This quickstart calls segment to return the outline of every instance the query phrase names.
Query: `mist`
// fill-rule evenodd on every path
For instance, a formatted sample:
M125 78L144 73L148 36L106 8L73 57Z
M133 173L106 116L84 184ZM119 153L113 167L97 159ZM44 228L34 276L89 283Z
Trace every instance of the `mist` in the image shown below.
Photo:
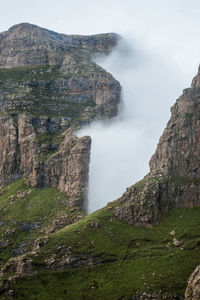
M188 78L179 71L178 65L165 56L149 50L137 41L128 36L124 36L120 41L117 47L110 56L95 60L100 65L114 76L120 83L122 87L122 102L119 115L109 122L97 122L83 129L79 132L79 136L90 135L92 139L91 158L89 176L89 192L87 210L90 213L104 206L110 201L114 200L121 196L125 189L144 177L149 171L149 167L148 163L156 148L160 136L170 116L170 107L174 104L176 99L181 95L182 89L188 87L192 78L187 82Z
M97 1L87 0L83 1L79 0L68 1L64 0L51 1L47 0L33 2L22 0L8 0L2 2L1 11L0 31L6 30L12 25L22 22L28 22L66 34L91 34L107 32L115 32L120 34L123 38L116 49L109 57L96 61L119 81L122 87L122 105L119 115L109 122L96 123L82 130L78 135L90 135L92 139L91 157L89 179L89 196L88 211L92 212L120 196L126 188L142 178L149 170L148 163L151 156L154 152L159 138L170 116L170 108L181 94L183 89L190 86L191 81L197 70L200 58L200 43L199 39L200 29L200 5L199 0L139 0L105 0Z

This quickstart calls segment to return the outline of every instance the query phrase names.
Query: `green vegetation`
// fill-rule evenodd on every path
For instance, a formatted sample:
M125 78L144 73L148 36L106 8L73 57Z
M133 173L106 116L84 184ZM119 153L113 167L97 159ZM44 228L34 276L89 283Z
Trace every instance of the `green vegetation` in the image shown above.
M41 249L36 255L28 256L33 259L35 266L35 275L18 278L11 286L17 299L103 299L119 299L123 297L127 299L137 291L144 292L156 292L168 295L175 294L184 294L188 278L195 267L200 263L199 259L200 237L200 208L188 209L178 209L164 215L160 223L152 228L144 228L128 225L121 222L113 216L111 211L106 207L85 218L77 223L67 226L51 236L47 243ZM47 271L44 265L44 260L54 254L56 260L60 260L70 246L71 251L71 255L75 261L87 259L91 259L90 263L86 262L83 266L59 272ZM172 230L176 231L175 238L182 241L183 245L179 247L174 246L172 241L174 237L169 234Z
M49 157L57 151L58 151L58 147L61 142L62 142L63 138L62 134L60 133L54 133L50 132L52 133L44 133L36 136L36 140L39 144L44 146L45 144L46 148L42 148L42 146L40 152L42 152L38 155L38 159L41 161L45 162Z
M0 196L1 218L2 221L6 220L12 220L35 221L40 221L44 222L44 218L52 216L53 218L56 214L56 213L63 209L59 204L59 200L67 197L67 195L63 193L60 193L57 189L50 187L42 189L34 189L27 187L24 183L22 178L12 183L3 189L6 191ZM30 192L30 194L25 194L26 192ZM24 193L25 197L22 197Z
M41 134L36 137L36 141L40 144L47 144L60 143L62 140L61 134L56 133L52 133L53 132L49 133L45 133Z
M23 251L26 252L30 250L35 239L43 236L50 227L57 228L53 225L53 221L58 220L65 216L64 220L64 224L61 223L59 228L71 223L76 216L80 214L80 210L77 208L73 208L73 213L67 205L69 198L66 194L60 192L55 188L49 187L41 189L30 188L25 185L23 179L19 179L4 188L0 192L0 231L1 237L0 246L1 250L0 257L0 262L2 266L9 258L13 256L13 250L24 248ZM8 241L8 246L4 246L4 241Z
M91 61L90 64L82 63L80 59L72 68L67 71L63 71L60 66L36 66L7 69L0 69L0 90L2 97L7 100L4 103L6 109L1 111L1 115L6 115L22 113L26 112L26 114L35 117L45 116L52 117L64 117L68 118L69 126L77 127L83 122L88 122L92 120L96 113L95 109L96 103L89 98L91 97L87 95L87 86L89 92L90 73L95 74L102 74L102 71L107 78L106 72ZM76 86L75 89L81 90L77 93L69 90L69 80L74 80ZM85 94L82 90L82 83L84 86ZM88 69L92 66L92 71ZM85 109L87 109L87 113L85 113Z
M32 84L38 80L49 80L54 79L61 74L59 73L60 67L58 66L54 66L42 65L44 66L39 66L21 67L6 69L1 68L0 71L0 82L1 84L6 83L4 82L8 80L11 84L11 82L18 82L22 84L24 82L31 81L33 80Z
M28 188L22 179L14 182L0 191L0 206L1 210L0 219L0 233L2 233L0 262L2 267L10 257L25 253L27 258L33 261L33 269L31 274L15 278L15 281L11 281L10 289L14 290L14 296L18 299L91 299L129 299L137 292L160 293L169 297L174 294L183 295L190 275L196 266L200 264L199 256L200 244L200 206L192 209L177 209L163 215L160 223L151 228L139 227L126 224L117 219L113 213L113 207L118 204L118 200L111 203L104 208L74 223L74 219L79 220L80 209L66 207L69 199L65 194L58 192L55 188L35 189ZM199 184L199 179L173 178L170 180L178 185L195 183ZM141 191L146 180L159 181L159 177L146 177L135 185L135 188ZM40 239L41 243L40 249L33 253L31 253L35 239ZM53 224L62 219L63 215L68 216L66 221L54 229ZM29 225L37 225L29 231L23 230L24 222ZM40 142L52 142L47 135L39 137ZM173 240L174 238L181 242L181 246L175 246ZM2 294L1 299L6 299L6 294ZM175 235L170 235L170 231L175 231ZM6 278L13 274L9 273L4 277ZM7 239L9 243L5 246Z
M180 186L195 184L200 184L200 178L196 177L192 178L184 177L172 177L170 180L170 182L174 183L175 185Z

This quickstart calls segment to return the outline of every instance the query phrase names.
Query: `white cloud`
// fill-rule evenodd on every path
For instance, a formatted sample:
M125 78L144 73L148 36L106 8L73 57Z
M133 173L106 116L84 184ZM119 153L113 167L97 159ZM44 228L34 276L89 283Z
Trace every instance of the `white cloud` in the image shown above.
M144 49L142 45L138 44L127 35L126 39L122 40L117 49L107 58L99 62L104 68L112 73L121 82L123 89L123 94L124 108L119 117L107 124L99 123L94 124L83 130L78 134L83 135L89 134L92 138L92 146L90 170L89 195L89 201L88 210L91 212L105 205L109 201L113 200L120 196L125 190L125 188L131 185L144 176L149 171L148 162L154 151L159 138L170 115L170 106L175 102L175 98L179 95L185 82L184 76L179 79L178 72L175 72L176 68L168 58L167 62L163 56L149 50Z
M102 206L112 200L121 195L125 188L141 178L148 170L148 161L154 150L159 137L170 115L170 107L181 93L182 89L189 86L192 78L195 74L200 58L200 43L199 39L200 31L200 0L91 0L56 0L37 0L33 1L23 0L8 0L1 3L1 16L0 31L4 31L14 24L21 22L29 22L63 33L91 34L103 32L117 32L125 37L126 43L122 43L118 49L107 59L101 62L102 66L112 73L120 82L123 88L125 108L120 121L111 122L105 129L105 125L96 124L83 132L91 135L93 139L91 158L90 183L90 211Z

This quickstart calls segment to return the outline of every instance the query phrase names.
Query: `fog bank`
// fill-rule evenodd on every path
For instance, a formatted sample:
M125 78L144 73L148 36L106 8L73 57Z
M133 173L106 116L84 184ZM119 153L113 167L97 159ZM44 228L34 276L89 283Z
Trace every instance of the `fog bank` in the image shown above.
M152 51L144 49L143 46L129 37L125 37L119 42L118 46L110 56L106 58L95 61L112 74L120 83L122 87L122 104L120 112L118 116L109 122L97 122L83 129L79 132L79 136L90 135L92 139L91 159L89 177L89 189L88 212L90 213L104 206L110 201L114 200L122 195L126 188L144 177L149 170L148 162L151 156L154 152L160 136L170 116L170 106L174 104L176 99L181 93L186 80L185 76L180 76L181 73L176 70L176 65L165 58Z

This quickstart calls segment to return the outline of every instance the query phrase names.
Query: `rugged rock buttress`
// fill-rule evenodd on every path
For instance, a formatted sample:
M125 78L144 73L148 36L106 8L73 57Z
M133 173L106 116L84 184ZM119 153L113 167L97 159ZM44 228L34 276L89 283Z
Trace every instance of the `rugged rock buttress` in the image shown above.
M125 222L131 224L148 226L158 223L162 214L167 211L179 207L192 207L200 205L200 112L200 98L199 71L197 75L193 80L191 88L185 89L182 96L177 100L175 104L171 109L171 117L160 139L156 150L150 161L150 173L142 180L129 188L118 201L116 201L114 210L116 216Z
M117 114L120 101L120 84L106 71L92 61L93 55L106 55L116 46L119 36L113 33L95 35L91 36L81 36L61 34L26 23L12 26L8 31L0 33L0 159L1 163L0 170L0 183L1 187L20 177L27 177L27 183L34 187L53 186L66 193L73 199L74 205L82 205L87 194L89 159L91 141L89 137L77 138L73 132L79 127L98 119L109 119Z

